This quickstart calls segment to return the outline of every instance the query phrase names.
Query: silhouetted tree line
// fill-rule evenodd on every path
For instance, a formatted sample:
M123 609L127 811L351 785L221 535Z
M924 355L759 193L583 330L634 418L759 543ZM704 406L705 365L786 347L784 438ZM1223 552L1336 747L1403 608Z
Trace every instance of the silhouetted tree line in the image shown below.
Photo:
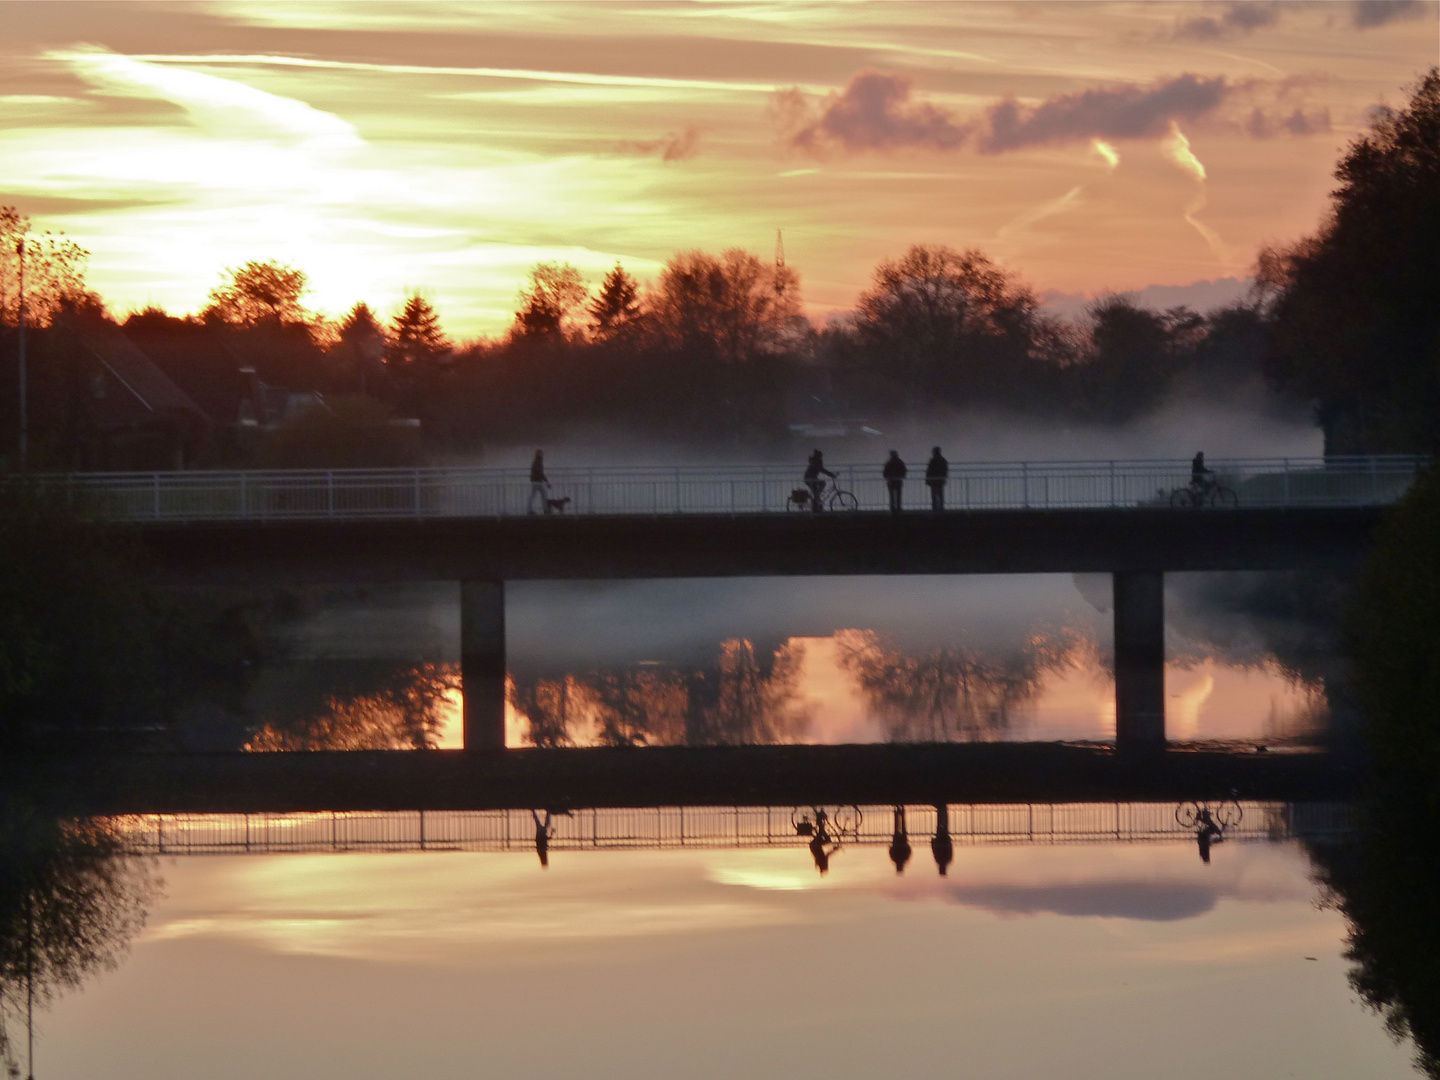
M206 453L210 463L353 465L360 446L385 464L419 459L422 447L406 443L396 419L420 419L426 452L473 451L485 444L540 441L585 424L691 441L783 446L789 423L986 407L1066 420L1122 423L1145 414L1176 393L1224 395L1257 379L1313 404L1331 452L1426 451L1440 434L1440 308L1433 295L1440 254L1440 73L1431 69L1405 109L1382 112L1341 161L1331 210L1316 236L1262 253L1252 302L1202 316L1185 308L1151 312L1118 295L1100 299L1076 322L1048 316L1027 284L977 251L922 244L880 264L852 312L819 330L801 315L800 281L794 270L744 251L680 252L645 286L618 264L593 290L574 266L547 262L534 267L520 292L513 325L501 339L455 344L430 300L415 293L388 320L361 302L336 324L305 309L306 274L276 262L254 262L230 271L199 315L180 319L153 307L124 319L124 333L203 409L220 432ZM74 342L54 329L66 318L108 318L83 282L84 252L58 237L30 237L34 298L26 305L36 332L35 427L52 463L69 464L65 416L76 400ZM269 386L370 399L318 433L287 440L270 426L248 438L230 429L257 379ZM0 221L0 323L16 322L17 236L30 236L28 220L7 209ZM276 423L305 426L298 413Z

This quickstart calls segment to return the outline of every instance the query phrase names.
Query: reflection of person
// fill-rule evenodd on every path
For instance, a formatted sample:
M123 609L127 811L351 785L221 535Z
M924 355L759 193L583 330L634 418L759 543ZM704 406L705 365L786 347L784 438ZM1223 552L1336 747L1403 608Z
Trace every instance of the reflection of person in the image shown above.
M819 513L822 509L821 495L825 487L825 481L820 478L822 474L832 479L836 478L836 474L825 468L821 451L817 448L809 457L804 477L804 481L811 491L812 511Z
M936 832L931 842L932 853L936 862L940 876L947 876L949 864L953 861L953 846L948 827L948 804L936 804L937 821Z
M1213 483L1213 471L1207 468L1204 461L1204 453L1200 450L1192 460L1192 486L1202 493L1208 492Z
M891 449L889 458L885 463L882 471L882 475L886 482L888 491L890 512L895 515L901 512L902 504L903 484L908 472L907 467L896 450Z
M814 812L813 834L808 846L817 869L822 876L828 872L830 856L839 849L839 845L828 831L829 815L823 810L817 808Z
M538 448L533 459L530 471L531 488L528 506L528 513L534 514L536 497L539 497L541 506L546 514L551 513L550 496L550 490L544 466L543 451Z
M542 867L548 868L548 842L550 837L551 823L551 812L546 809L543 821L533 808L531 814L536 826L535 841L536 850Z
M889 855L896 868L897 875L902 874L905 866L912 854L912 848L908 839L905 811L904 806L896 805L894 809L894 823L891 843L889 849Z
M821 831L817 831L808 845L818 871L822 876L828 872L829 866L829 856L834 851L833 847L827 848L826 839Z
M932 510L938 512L944 510L944 491L948 475L948 462L941 454L939 446L932 447L932 455L927 464L925 475L926 483L930 490Z
M1202 862L1209 864L1210 860L1210 851L1212 844L1221 842L1223 838L1223 831L1214 820L1208 807L1203 807L1197 815L1196 821L1200 828L1197 833L1197 841Z

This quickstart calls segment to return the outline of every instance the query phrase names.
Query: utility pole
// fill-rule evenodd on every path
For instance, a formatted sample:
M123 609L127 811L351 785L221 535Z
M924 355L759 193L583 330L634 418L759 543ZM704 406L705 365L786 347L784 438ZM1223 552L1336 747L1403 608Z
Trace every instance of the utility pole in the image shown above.
M19 425L18 446L20 471L28 472L28 402L26 336L25 271L26 241L23 236L17 241L16 250L19 261L18 348L18 389Z
M782 298L786 290L785 259L782 230L777 228L776 237L774 289L778 298Z

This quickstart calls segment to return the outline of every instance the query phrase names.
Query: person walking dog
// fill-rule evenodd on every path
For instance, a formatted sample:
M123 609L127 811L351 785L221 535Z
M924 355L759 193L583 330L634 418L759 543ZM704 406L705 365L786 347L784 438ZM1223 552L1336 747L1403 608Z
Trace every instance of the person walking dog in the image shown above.
M543 451L538 448L533 458L530 472L531 488L528 507L528 514L536 514L535 503L537 495L544 513L551 514L550 489L544 466Z

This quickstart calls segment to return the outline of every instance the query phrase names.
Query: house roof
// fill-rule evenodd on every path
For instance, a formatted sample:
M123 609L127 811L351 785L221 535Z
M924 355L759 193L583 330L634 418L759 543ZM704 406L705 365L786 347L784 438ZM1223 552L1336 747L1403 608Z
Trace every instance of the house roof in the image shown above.
M77 317L64 320L64 329L74 336L141 406L151 412L188 412L208 421L205 412L116 326L106 321Z

